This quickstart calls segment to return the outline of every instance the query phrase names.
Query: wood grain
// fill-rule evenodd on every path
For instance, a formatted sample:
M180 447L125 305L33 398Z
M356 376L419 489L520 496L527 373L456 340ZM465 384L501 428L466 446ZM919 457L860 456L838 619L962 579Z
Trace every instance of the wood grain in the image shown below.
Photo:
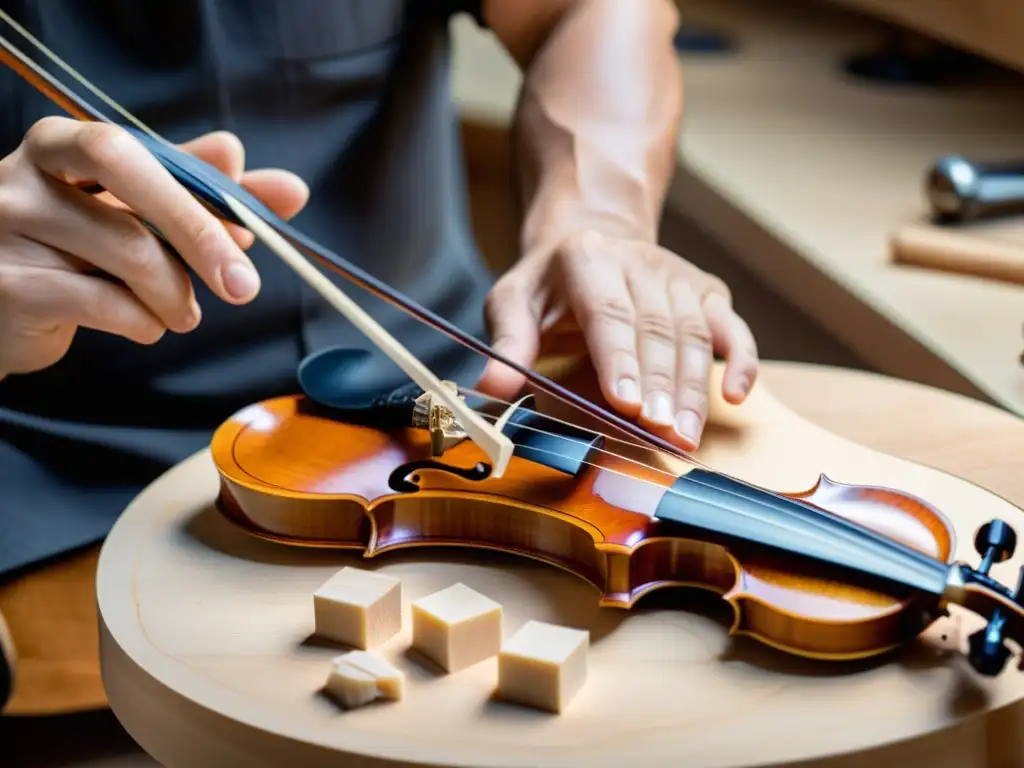
M1024 757L1024 738L1013 722L1023 714L1024 678L1013 670L993 680L977 678L956 652L977 623L960 612L929 630L922 642L881 660L840 667L797 661L728 637L725 606L692 593L644 601L630 612L598 608L599 592L583 580L533 561L469 553L447 555L421 550L362 562L358 556L274 545L242 534L211 510L219 479L205 452L176 468L140 496L120 519L101 552L98 577L103 675L112 707L132 736L165 765L334 765L344 754L347 765L660 765L715 766L792 765L803 759L825 767L872 764L987 766L1018 764ZM737 409L716 402L705 461L773 488L807 488L822 471L839 480L895 486L937 505L956 524L958 556L976 562L971 539L976 526L995 515L1024 527L1024 514L1009 502L968 481L982 479L1017 500L1024 499L1024 482L1014 468L1024 445L1024 427L1018 419L961 397L865 374L770 364L751 404ZM406 602L458 580L504 603L507 634L533 618L589 629L593 641L590 682L563 716L549 716L494 701L495 665L487 661L457 675L444 676L408 652L408 628L382 651L410 675L406 701L343 714L317 693L335 650L312 641L311 593L316 586L345 564L360 564L402 577ZM957 472L966 480L862 447L794 414L783 398L838 432L864 438L873 445ZM997 578L1009 578L1022 560L1020 554L995 569Z

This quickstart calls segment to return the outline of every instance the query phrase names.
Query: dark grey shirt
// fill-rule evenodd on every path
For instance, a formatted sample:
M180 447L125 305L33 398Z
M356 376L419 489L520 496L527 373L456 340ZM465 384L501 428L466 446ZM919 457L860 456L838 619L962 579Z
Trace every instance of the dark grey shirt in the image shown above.
M448 19L454 11L474 10L472 1L386 0L50 0L39 2L0 0L1 6L105 92L169 140L182 141L215 129L233 130L245 143L247 168L279 166L299 174L311 187L311 201L293 223L308 235L479 338L484 338L482 305L492 278L481 262L469 229L456 114L451 100ZM47 370L0 381L0 575L101 539L131 498L168 467L207 445L213 430L229 415L255 400L297 392L296 367L307 354L328 345L367 346L366 339L260 245L250 252L262 276L262 294L244 308L225 305L194 279L204 316L199 329L146 348L115 336L80 330L67 357ZM339 284L435 371L449 370L466 353L447 338L338 278ZM0 150L7 155L38 118L62 112L3 67L0 71ZM31 53L15 32L4 27L3 34ZM398 371L384 367L382 381Z

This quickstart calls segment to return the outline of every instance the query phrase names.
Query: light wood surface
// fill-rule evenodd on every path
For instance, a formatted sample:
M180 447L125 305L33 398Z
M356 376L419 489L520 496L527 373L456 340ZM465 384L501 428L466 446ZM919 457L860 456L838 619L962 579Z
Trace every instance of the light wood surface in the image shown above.
M1012 217L998 220L973 222L957 227L942 226L923 221L910 223L896 231L892 240L892 256L895 263L1009 282L1024 286L1024 218Z
M932 36L977 54L1024 71L1024 49L1020 42L1024 35L1024 5L1012 0L830 0L857 10L869 12L889 21Z
M686 99L684 125L679 144L679 170L667 204L721 244L736 263L851 349L868 366L888 374L987 399L1024 415L1024 372L1018 364L1024 286L893 264L889 252L893 234L928 211L923 190L925 173L938 157L954 152L975 160L1010 159L1024 155L1024 86L1019 78L995 80L945 91L885 86L853 80L841 72L844 57L873 49L884 37L879 25L823 2L766 3L755 0L688 0L682 4L684 21L723 30L736 39L737 55L688 56L683 59ZM513 111L521 76L490 34L461 19L455 26L454 94L467 120L503 129Z
M1019 764L1024 757L1024 738L1019 727L1024 679L1012 664L998 679L979 679L957 652L978 621L958 611L929 630L921 643L874 662L840 666L796 660L749 642L729 640L726 606L695 593L663 593L627 612L597 608L597 591L581 580L544 564L491 554L418 550L369 561L336 552L291 548L254 539L232 527L210 508L219 484L209 456L203 452L168 473L138 498L117 523L101 553L97 580L104 682L112 707L128 732L166 766L257 765L344 765L717 766L792 765L801 759L828 766L864 765L997 766ZM977 563L972 541L976 526L996 515L1024 529L1024 513L997 494L1024 500L1024 481L1015 467L1024 445L1024 422L992 408L929 388L846 371L770 364L750 403L738 409L717 402L701 457L717 468L778 489L806 489L822 472L839 481L893 486L934 503L953 521L958 533L957 556ZM588 629L592 639L590 682L562 716L545 715L493 700L494 660L446 677L408 652L409 626L382 651L409 675L406 700L345 713L318 694L337 649L312 641L312 591L346 564L380 569L403 579L404 603L460 580L505 605L507 635L532 618ZM861 446L826 429L955 473L963 479ZM1021 553L993 570L997 579L1009 580L1023 559ZM816 426L782 404L783 399L824 426Z

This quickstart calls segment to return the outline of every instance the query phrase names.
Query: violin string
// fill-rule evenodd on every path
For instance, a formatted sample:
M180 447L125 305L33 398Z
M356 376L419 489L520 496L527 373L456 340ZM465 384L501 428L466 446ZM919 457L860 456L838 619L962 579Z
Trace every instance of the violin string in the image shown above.
M854 544L857 535L867 531L876 541L881 539L892 544L899 554L933 559L913 548L904 549L905 545L846 519L831 511L762 487L715 469L691 455L686 460L701 469L720 476L752 491L756 495L764 494L779 501L785 508L795 505L819 518L823 529L835 533L837 527L848 531L852 525L856 532L846 539ZM633 463L646 469L670 476L677 477L671 471L606 449L596 447L592 449L617 459ZM578 426L535 409L520 407L525 411L546 420L566 425L574 429L581 429ZM460 391L510 407L514 404L469 388L460 388ZM651 451L652 448L620 439L595 430L585 430L603 438ZM695 480L691 477L690 482L724 492L749 501L749 497ZM558 433L533 426L518 424L516 426L554 437L562 437ZM479 411L482 416L496 420L496 416ZM572 458L552 451L546 451L561 458ZM654 484L651 480L637 478L643 482ZM763 501L756 501L761 505L771 507ZM827 522L839 523L829 528ZM590 465L603 469L599 465Z
M172 146L168 141L152 130L94 85L18 23L0 8L0 17L58 66L134 125L157 141ZM672 449L665 453L698 465L707 470L726 477L757 492L773 496L787 504L795 501L786 497L715 471L695 458L692 454L668 443L652 435L642 435L646 439L650 439L654 445L648 446L632 443L631 445L649 450L657 450L661 442ZM38 65L26 56L10 42L0 37L4 49L16 56L25 64L42 76L46 76ZM583 410L579 405L563 396L557 391L549 390L550 394ZM595 413L596 417L615 423L609 414ZM825 511L828 516L836 518L837 522L848 523L850 522L829 512ZM606 439L620 440L609 435L602 434ZM890 539L879 536L878 538L897 544ZM643 465L650 469L658 470L659 468ZM865 533L875 533L865 528ZM627 461L628 457L618 456ZM540 413L547 418L553 418ZM813 510L821 514L820 510Z
M818 509L804 507L799 500L785 499L790 502L779 509L757 498L753 498L697 480L689 478L693 484L728 494L752 505L753 510L769 510L780 514L768 516L740 508L730 508L726 512L737 517L769 524L777 530L782 530L811 541L819 542L835 546L843 542L855 546L863 543L863 530L859 527L840 527L828 526L825 519L816 514L804 515L798 514L794 506L817 514ZM895 566L909 566L924 576L932 576L937 568L945 568L941 562L916 549L883 536L883 562ZM586 460L581 460L580 464L620 476L628 480L658 487L666 494L701 504L707 503L690 493L668 486L661 486L648 478L642 478ZM531 450L562 458L573 458L555 451L531 446ZM786 521L810 524L811 530L792 525L786 525ZM875 533L869 529L863 529L870 533Z
M907 557L932 570L940 562L926 554L888 537L882 537L870 529L859 526L846 519L799 499L795 499L738 481L742 485L750 488L757 494L765 494L782 502L781 510L754 496L748 496L695 479L691 476L687 476L690 483L729 495L764 509L780 512L791 519L808 522L818 531L828 536L811 534L815 540L823 542L834 542L837 535L849 544L856 545L862 542L865 532L876 535L885 546L887 555L891 555L895 564L906 564ZM704 503L701 499L669 486L661 486L649 478L638 477L583 459L580 464L616 474L633 481L661 488L665 493L699 503ZM808 535L808 531L780 525L776 518L759 516L741 510L731 509L731 514L781 527L790 532ZM670 471L650 466L631 458L601 448L591 447L597 452L662 473L674 479L678 477ZM564 459L576 460L571 456L554 450L530 446L531 450ZM557 433L523 424L515 424L518 427L549 436L560 437ZM501 416L481 412L483 418L497 421ZM829 524L832 515L847 525L836 526ZM797 509L811 514L798 514ZM714 472L724 477L729 477L722 473Z
M597 446L590 446L590 449L616 459L634 464L645 469L650 470L674 479L679 476L667 469L644 463L643 461ZM558 438L569 439L559 433L531 425L516 423L516 427L547 436ZM532 409L523 409L538 416L565 424L576 429L580 429L568 422L564 422ZM496 423L500 415L477 411L482 417ZM570 458L568 455L557 453L548 449L541 449L531 446L531 450L543 450L560 458ZM599 433L595 432L595 436L605 437Z
M617 442L632 447L650 451L651 446L617 437L601 431L584 428L565 420L532 408L520 405L517 409L536 415L548 421L558 423L576 430L583 429L607 440ZM506 407L511 407L514 403L497 398L467 387L460 387L460 392L472 395ZM709 471L716 471L691 453L686 457L673 456L673 458L698 466ZM666 470L634 460L643 467L672 474ZM553 432L545 432L552 436L558 434ZM626 459L627 457L614 454L619 458Z
M783 507L795 515L790 505L795 505L815 516L814 523L819 529L834 535L840 532L848 534L845 541L857 543L856 533L860 533L859 529L854 533L843 527L828 526L829 518L821 514L822 510L803 501L772 492L742 481L715 470L705 463L694 458L689 462L700 468L727 478L745 487L752 489L756 494L765 493L781 502ZM675 479L677 475L669 470L601 447L591 446L592 450L610 457L630 463ZM763 501L731 491L712 486L690 476L689 482L714 489L767 508L775 509ZM578 429L578 426L532 408L520 405L519 409L544 419ZM515 404L469 388L460 387L460 391L480 398L509 407ZM548 436L561 437L558 433L535 426L517 423L517 427ZM606 439L646 450L651 448L595 431L593 433ZM542 452L561 458L572 458L555 451L531 446L531 450ZM618 474L624 473L584 460L580 463ZM692 500L696 500L671 488L665 487L666 492ZM484 418L496 421L500 416L478 411ZM653 480L645 478L632 478L651 485L656 485ZM895 554L905 555L901 548L897 545ZM797 516L802 520L807 516Z

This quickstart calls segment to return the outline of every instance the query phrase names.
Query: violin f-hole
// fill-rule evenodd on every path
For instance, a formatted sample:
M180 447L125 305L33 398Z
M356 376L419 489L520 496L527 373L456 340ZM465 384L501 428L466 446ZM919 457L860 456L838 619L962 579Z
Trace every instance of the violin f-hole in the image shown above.
M389 487L399 493L414 493L420 490L418 472L425 470L433 470L451 474L472 482L479 482L487 479L491 474L491 465L480 461L472 467L460 467L448 465L436 460L421 460L407 463L398 467L389 475L388 482Z

